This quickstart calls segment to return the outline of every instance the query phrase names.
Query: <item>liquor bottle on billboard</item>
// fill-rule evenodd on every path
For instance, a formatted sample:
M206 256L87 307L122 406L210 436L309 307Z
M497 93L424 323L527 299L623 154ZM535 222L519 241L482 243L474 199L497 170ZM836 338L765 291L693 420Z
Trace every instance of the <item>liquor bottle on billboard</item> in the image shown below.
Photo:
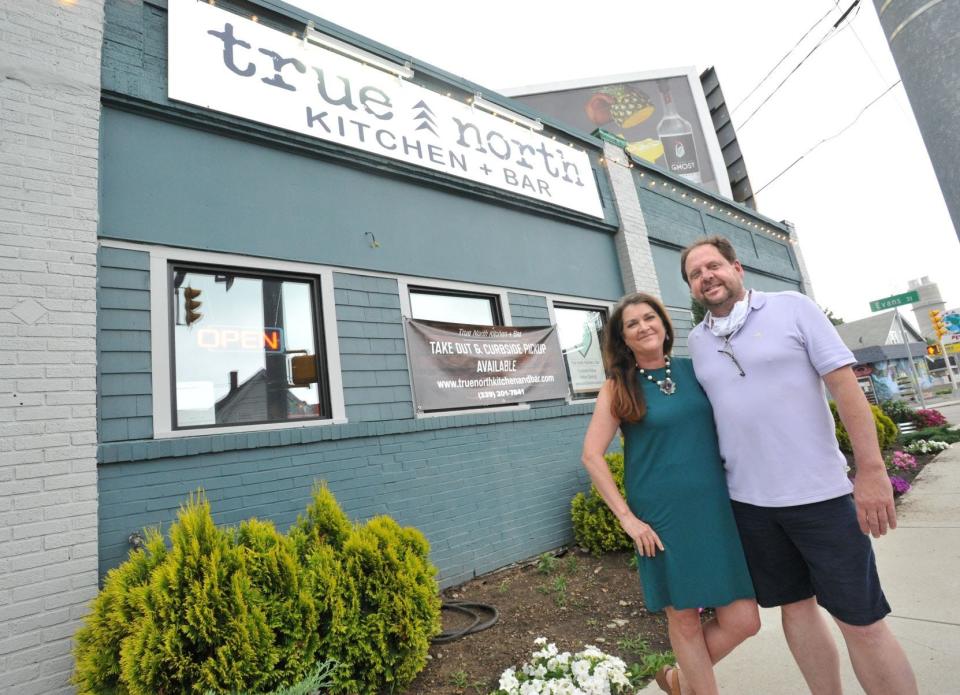
M703 183L695 145L693 130L690 122L680 116L673 101L667 79L658 80L658 86L663 104L664 114L657 127L657 132L663 147L667 166L670 172L683 177L695 183Z

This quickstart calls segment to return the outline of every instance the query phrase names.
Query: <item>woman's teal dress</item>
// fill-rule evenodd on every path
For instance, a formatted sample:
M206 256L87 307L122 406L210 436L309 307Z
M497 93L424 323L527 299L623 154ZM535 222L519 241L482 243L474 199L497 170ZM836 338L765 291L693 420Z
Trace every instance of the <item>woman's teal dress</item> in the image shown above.
M697 381L689 358L673 358L670 366L677 391L671 395L662 394L657 385L638 374L648 408L646 415L639 423L623 423L625 466L625 486L628 505L637 517L650 525L659 536L665 548L652 558L639 556L639 570L648 611L660 611L667 605L678 609L722 606L738 599L755 597L733 515L718 445L712 407ZM665 377L665 369L647 371L658 381Z

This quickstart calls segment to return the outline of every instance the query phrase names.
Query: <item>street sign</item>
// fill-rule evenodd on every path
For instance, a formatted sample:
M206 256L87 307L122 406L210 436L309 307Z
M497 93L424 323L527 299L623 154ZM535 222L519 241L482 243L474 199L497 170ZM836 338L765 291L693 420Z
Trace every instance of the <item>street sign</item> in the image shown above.
M953 343L944 345L944 349L946 353L951 354L960 354L960 343Z
M871 311L875 312L903 305L911 304L919 301L919 293L916 291L908 291L908 292L876 300L870 302Z

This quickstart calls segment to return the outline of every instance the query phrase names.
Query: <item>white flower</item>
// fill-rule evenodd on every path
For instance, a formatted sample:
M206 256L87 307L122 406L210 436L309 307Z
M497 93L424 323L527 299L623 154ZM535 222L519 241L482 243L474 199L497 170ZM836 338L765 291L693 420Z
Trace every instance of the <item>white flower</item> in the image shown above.
M605 653L592 645L571 656L569 652L559 652L554 643L548 643L545 638L538 638L534 643L541 648L534 652L531 661L522 665L518 671L512 667L504 671L500 680L500 691L509 695L620 695L627 692L630 682L626 675L626 666L623 660Z
M499 689L511 692L518 688L520 684L515 675L515 669L511 667L505 670L501 676L499 682Z

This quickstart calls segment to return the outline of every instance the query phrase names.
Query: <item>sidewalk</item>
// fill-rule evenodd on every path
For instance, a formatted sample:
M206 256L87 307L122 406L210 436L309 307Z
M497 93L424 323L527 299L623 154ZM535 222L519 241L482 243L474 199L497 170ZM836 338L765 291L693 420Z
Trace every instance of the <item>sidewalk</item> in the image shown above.
M960 660L960 486L960 446L958 442L926 466L898 507L898 529L874 542L882 582L893 611L887 619L908 655L917 676L920 692L926 695L960 694L960 677L956 671ZM780 624L778 609L761 609L762 628L758 635L743 644L716 667L721 693L761 695L809 695L803 679L788 650ZM841 669L846 695L855 695L863 692L856 680L839 632L828 617L841 653ZM654 682L641 691L645 695L661 692Z

